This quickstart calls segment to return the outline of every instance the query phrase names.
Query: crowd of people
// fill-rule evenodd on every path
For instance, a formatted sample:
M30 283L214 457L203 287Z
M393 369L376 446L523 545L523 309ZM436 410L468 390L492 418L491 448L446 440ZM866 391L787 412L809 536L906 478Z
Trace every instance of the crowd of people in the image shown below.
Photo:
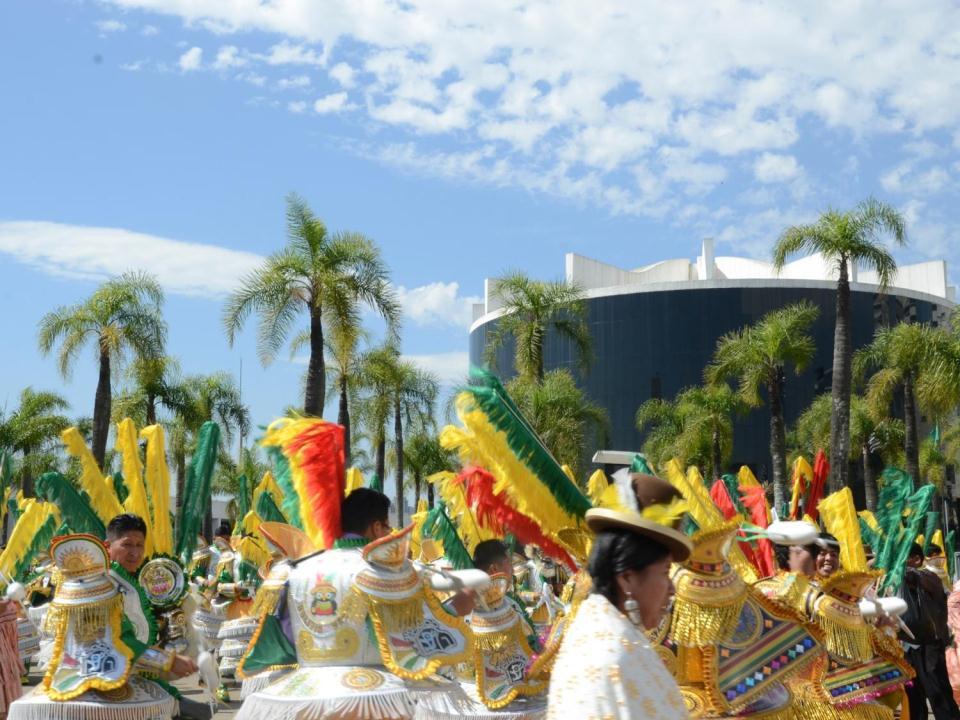
M591 479L587 493L542 457L525 455L515 434L507 451L493 447L502 428L480 434L475 415L447 439L464 461L464 470L432 479L442 502L418 509L407 528L391 527L389 498L344 472L341 428L318 419L285 420L270 428L264 443L277 449L275 473L264 476L234 527L220 527L211 542L171 543L172 531L153 513L136 514L130 507L151 508L137 484L111 498L108 484L88 485L84 505L69 508L22 497L19 518L0 562L7 588L0 610L0 697L10 720L41 718L135 720L209 717L217 703L239 692L237 720L312 718L766 718L882 719L960 718L953 687L960 678L955 636L960 633L960 585L955 591L945 529L929 510L929 495L896 473L881 482L882 513L857 512L848 488L798 510L795 520L781 520L769 508L747 515L745 506L764 494L749 472L708 485L696 471L672 463L654 472L639 455L631 468ZM199 673L211 704L188 701L169 682ZM36 663L44 680L21 696L24 661ZM39 647L24 653L24 619L40 637ZM48 543L40 527L58 527Z

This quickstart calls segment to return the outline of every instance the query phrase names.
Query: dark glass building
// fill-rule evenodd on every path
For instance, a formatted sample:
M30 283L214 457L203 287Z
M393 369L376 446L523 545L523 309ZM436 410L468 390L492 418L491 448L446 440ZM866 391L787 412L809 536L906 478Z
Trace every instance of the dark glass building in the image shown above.
M765 263L737 258L714 258L710 241L705 241L703 254L696 262L668 261L629 272L574 255L567 255L567 279L585 287L595 358L589 373L578 380L591 399L607 409L611 423L610 450L639 450L644 440L633 423L638 406L650 398L672 398L680 389L700 383L720 336L756 321L765 313L806 299L821 310L812 331L817 353L808 368L798 376L788 369L785 388L785 415L790 425L817 394L830 391L835 309L835 282L820 257L807 258L787 266L779 277ZM872 277L862 272L852 284L852 342L855 350L871 342L876 327L907 321L943 324L953 306L953 289L947 286L944 262L901 267L895 285L882 294ZM760 479L769 478L769 415L762 407L735 421L733 465L748 464ZM470 337L470 363L482 365L487 334L502 313L488 292L485 304L476 306ZM575 352L568 341L549 335L545 349L545 368L568 366L577 375ZM497 370L505 379L513 376L512 347L504 346L497 355Z

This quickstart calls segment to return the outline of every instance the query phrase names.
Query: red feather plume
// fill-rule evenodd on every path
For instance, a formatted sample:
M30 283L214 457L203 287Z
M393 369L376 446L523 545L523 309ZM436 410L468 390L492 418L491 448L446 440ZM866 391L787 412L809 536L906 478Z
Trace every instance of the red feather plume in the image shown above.
M567 551L556 542L545 535L538 523L509 504L506 496L494 494L493 489L496 479L491 473L481 467L471 466L466 468L457 476L456 481L464 486L468 502L480 524L484 527L500 535L511 532L520 542L537 546L549 557L564 564L572 571L576 571L576 565Z
M740 487L742 504L749 513L751 523L765 529L769 524L768 510L764 490L761 486ZM756 566L761 573L761 577L770 577L777 573L773 546L770 540L763 538L757 541L757 550L755 554Z
M344 428L337 424L321 421L314 421L289 441L284 448L286 456L295 461L304 475L304 486L301 492L301 516L308 514L316 528L320 528L326 548L332 547L333 542L341 536L341 505L344 498L345 472L344 439Z

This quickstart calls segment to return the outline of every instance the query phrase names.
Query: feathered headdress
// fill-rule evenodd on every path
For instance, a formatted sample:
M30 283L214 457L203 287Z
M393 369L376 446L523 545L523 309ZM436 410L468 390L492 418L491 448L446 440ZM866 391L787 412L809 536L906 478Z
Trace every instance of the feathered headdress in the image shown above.
M442 544L444 557L450 562L454 569L460 570L474 568L472 558L461 540L456 528L446 513L442 501L427 513L421 531L423 538L430 538Z
M288 478L294 492L292 502L285 496L282 508L293 524L299 519L304 531L318 547L330 548L340 535L340 507L344 497L345 478L344 431L342 426L314 418L283 418L271 424L261 442L276 459L278 454L286 461L285 466L277 467L277 480L283 488ZM292 513L294 504L297 510Z
M144 485L148 491L152 506L152 517L153 547L155 552L170 556L174 553L173 531L169 509L170 474L166 459L164 430L161 425L155 424L144 428L139 433L140 438L146 441Z
M0 556L0 573L9 580L21 579L25 571L29 568L37 554L48 547L60 522L60 514L55 504L46 502L40 502L29 498L25 503L22 513L12 531L6 546Z
M90 506L104 525L116 516L124 512L113 487L113 480L111 476L104 477L92 453L84 441L76 427L69 427L61 433L61 438L68 453L80 461L82 471L79 481L79 485L87 494Z
M496 538L496 534L478 523L473 511L467 500L464 485L458 481L455 473L444 471L427 477L427 481L433 485L446 507L447 514L456 524L459 536L470 553L482 541Z
M464 464L484 467L495 476L497 494L506 493L514 507L535 520L550 534L566 527L576 527L591 505L588 499L564 472L511 399L496 377L485 371L473 369L471 379L478 384L465 388L457 398L456 407L463 429L447 426L440 435L442 446L458 451Z
M192 456L184 488L184 496L181 506L181 515L177 533L176 554L185 566L189 563L196 545L201 525L209 507L211 492L211 483L219 447L219 427L214 423L209 421L204 423L199 432L197 444Z

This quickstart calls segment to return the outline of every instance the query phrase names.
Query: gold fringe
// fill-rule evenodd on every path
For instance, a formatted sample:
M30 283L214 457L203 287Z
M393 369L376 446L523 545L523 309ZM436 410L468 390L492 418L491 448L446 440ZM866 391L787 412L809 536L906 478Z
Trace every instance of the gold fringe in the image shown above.
M716 644L728 638L735 629L746 597L746 592L738 601L721 607L710 607L675 598L672 613L670 635L678 644L697 647Z
M368 600L372 613L377 613L388 629L392 631L402 631L415 627L423 622L423 605L421 597L405 598L400 601L390 601L370 596Z
M487 633L474 633L474 643L476 648L480 651L486 653L496 653L501 651L514 639L513 626L507 630Z
M843 625L818 613L816 622L824 634L824 643L828 651L845 659L863 662L871 659L874 655L870 629L866 625L861 629L854 629Z
M283 587L269 587L261 586L256 593L250 612L250 616L260 616L266 614L272 614L276 611L283 593Z

